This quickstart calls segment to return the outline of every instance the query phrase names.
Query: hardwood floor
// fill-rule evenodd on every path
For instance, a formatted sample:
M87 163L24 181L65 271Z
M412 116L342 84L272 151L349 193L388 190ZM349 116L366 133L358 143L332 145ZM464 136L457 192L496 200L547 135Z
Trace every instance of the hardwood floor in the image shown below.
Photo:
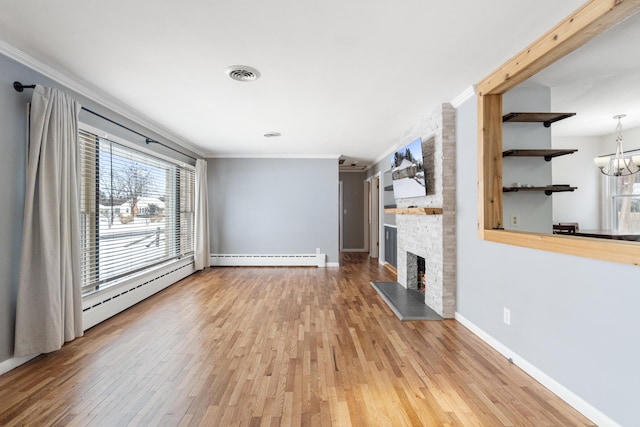
M474 336L455 320L400 322L368 283L393 280L389 272L363 254L350 254L342 257L341 268L217 268L197 273L111 319L96 326L58 352L42 356L0 377L0 425L124 426L128 425L207 426L274 426L351 425L359 426L446 425L479 426L547 426L594 425Z

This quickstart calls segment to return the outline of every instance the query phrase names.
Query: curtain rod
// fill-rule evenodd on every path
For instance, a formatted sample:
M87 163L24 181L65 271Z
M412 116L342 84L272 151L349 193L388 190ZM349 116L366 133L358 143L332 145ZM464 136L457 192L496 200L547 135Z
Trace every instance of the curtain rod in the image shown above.
M182 155L190 158L194 160L198 160L192 156L182 152L172 147L154 139L150 138L143 134L100 114L89 109L85 107L80 107L84 110L107 121L138 135L144 138L147 145L152 143L157 144L169 149ZM18 92L22 92L26 89L33 89L37 86L35 84L29 85L23 85L22 83L15 81L13 84L14 89Z

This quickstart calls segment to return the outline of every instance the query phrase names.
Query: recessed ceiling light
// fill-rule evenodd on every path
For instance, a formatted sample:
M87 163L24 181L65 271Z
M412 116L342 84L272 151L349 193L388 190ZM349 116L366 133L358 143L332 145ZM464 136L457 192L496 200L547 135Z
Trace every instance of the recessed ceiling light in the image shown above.
M248 82L257 80L261 75L259 71L253 67L241 65L235 65L229 67L225 69L225 72L231 79L242 82Z
M264 134L264 137L270 138L271 137L277 137L281 136L281 133L277 132L269 132Z

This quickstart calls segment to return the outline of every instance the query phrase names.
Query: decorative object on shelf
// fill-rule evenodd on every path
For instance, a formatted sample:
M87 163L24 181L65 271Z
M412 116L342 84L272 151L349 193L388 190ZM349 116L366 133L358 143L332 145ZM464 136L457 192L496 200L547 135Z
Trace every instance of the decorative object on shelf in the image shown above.
M563 223L553 224L552 227L553 234L575 235L578 230L579 230L579 226L577 222L572 223Z
M615 154L596 157L594 159L595 164L605 176L628 176L640 172L640 155L632 156L632 159L626 158L622 147L623 139L624 141L621 119L627 116L623 114L612 117L618 120L616 128L616 150Z

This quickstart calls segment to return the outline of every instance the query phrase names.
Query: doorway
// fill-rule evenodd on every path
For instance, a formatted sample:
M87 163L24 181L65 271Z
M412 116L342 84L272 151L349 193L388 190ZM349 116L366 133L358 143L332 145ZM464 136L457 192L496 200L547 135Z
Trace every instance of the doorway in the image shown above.
M368 208L369 216L369 253L371 258L379 258L380 240L379 238L380 234L380 228L379 224L380 218L379 211L380 213L380 199L379 195L380 189L380 174L378 173L370 179L369 192L369 204Z
M343 235L344 219L344 205L343 182L341 179L339 182L339 216L338 214L339 220L339 250L341 253L344 249L344 239Z

